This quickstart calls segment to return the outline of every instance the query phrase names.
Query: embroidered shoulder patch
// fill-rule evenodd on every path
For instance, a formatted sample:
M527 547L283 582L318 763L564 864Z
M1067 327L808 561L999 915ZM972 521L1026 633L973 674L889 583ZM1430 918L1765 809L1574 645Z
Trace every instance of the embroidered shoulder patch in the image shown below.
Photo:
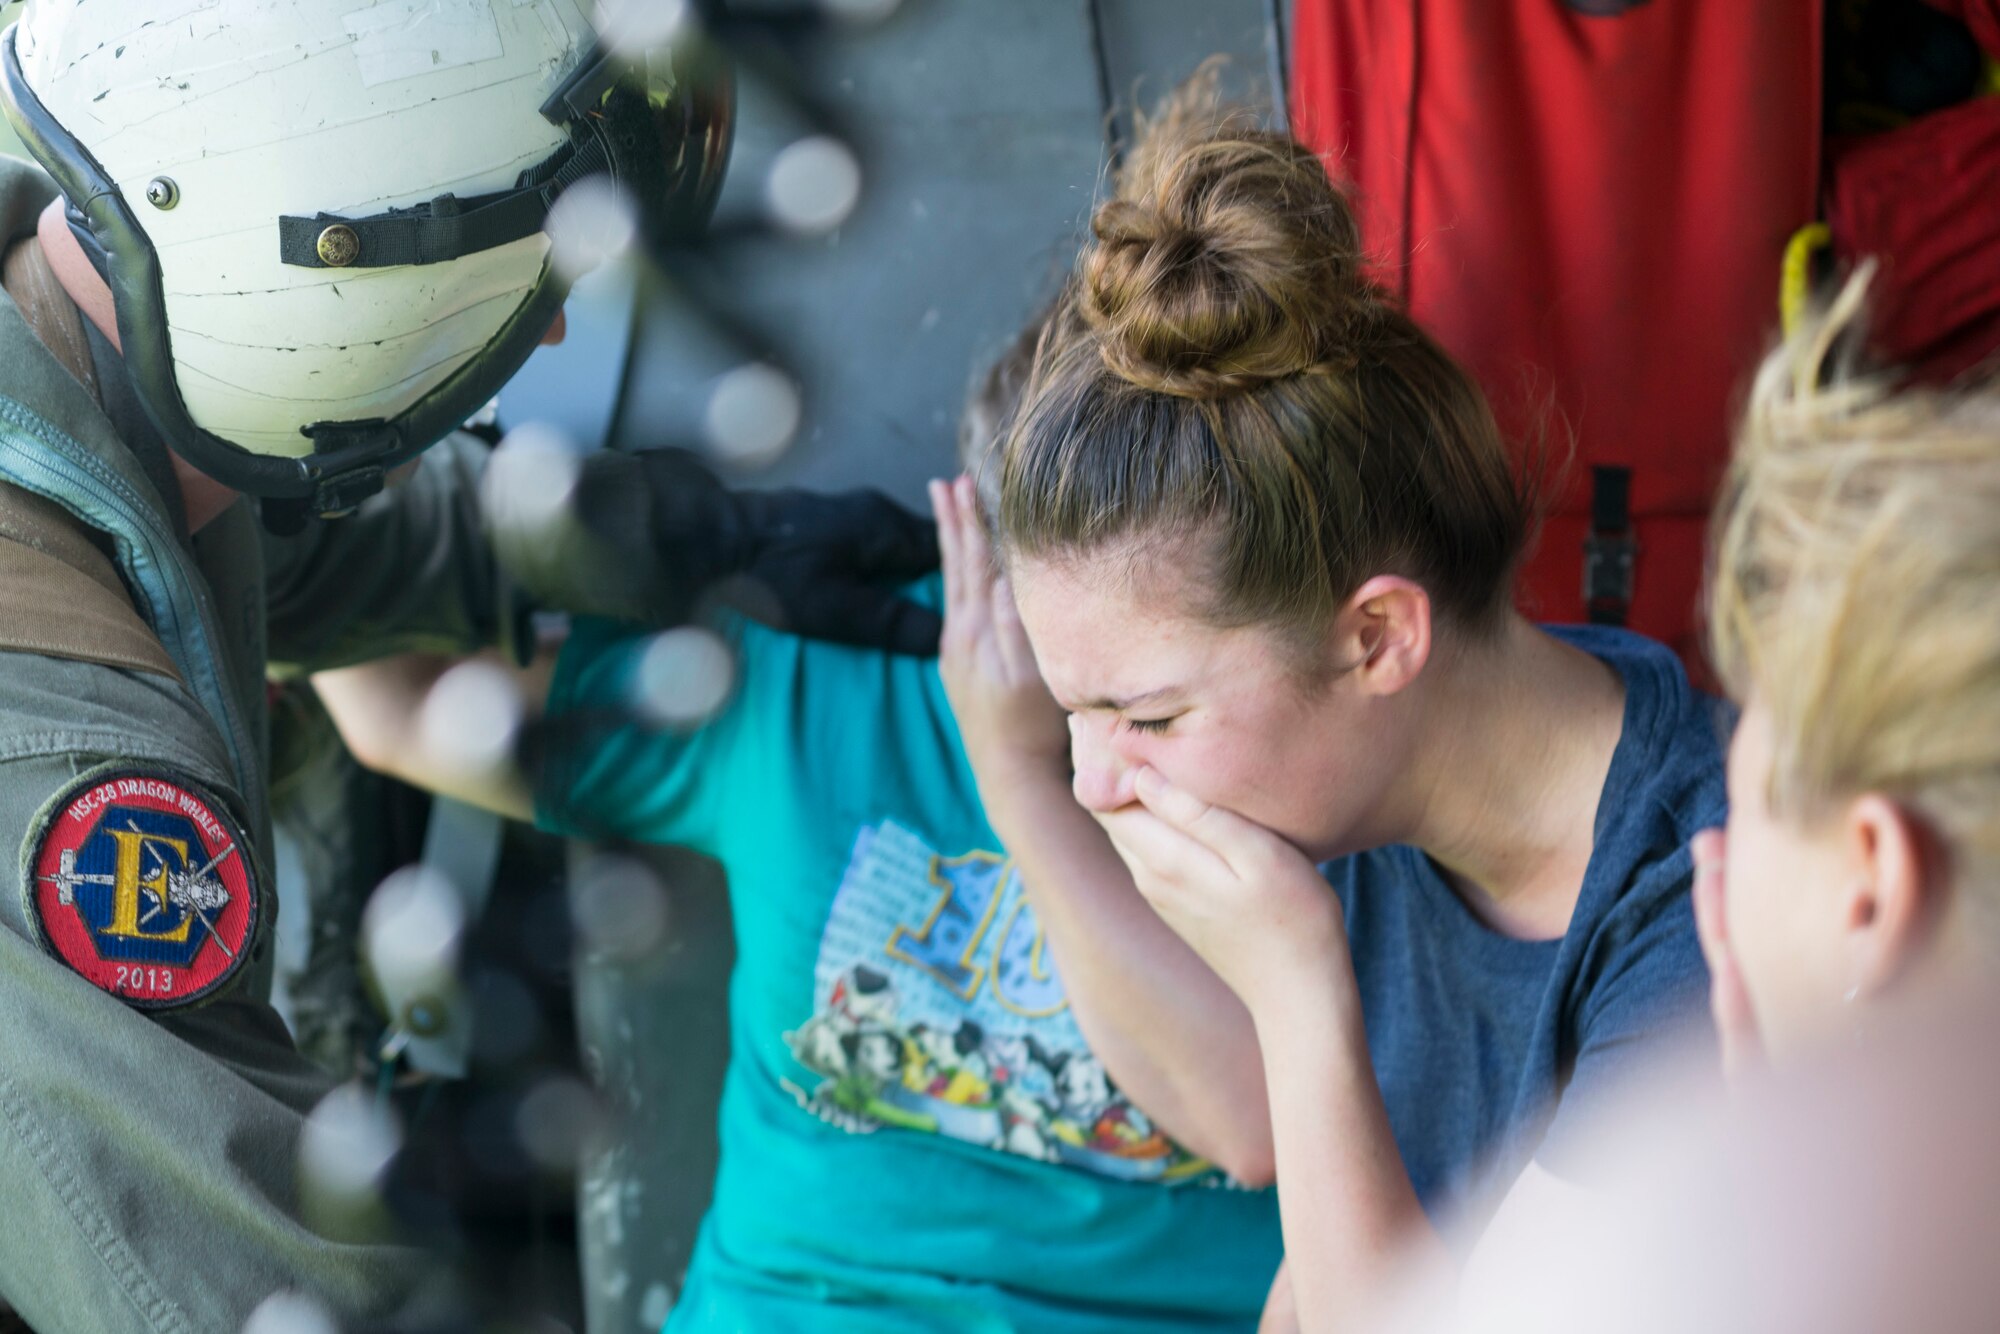
M138 1008L157 1009L185 1005L213 994L242 968L258 929L259 904L246 841L223 807L189 782L165 771L107 769L88 774L50 803L29 836L25 893L27 916L45 949L95 986Z

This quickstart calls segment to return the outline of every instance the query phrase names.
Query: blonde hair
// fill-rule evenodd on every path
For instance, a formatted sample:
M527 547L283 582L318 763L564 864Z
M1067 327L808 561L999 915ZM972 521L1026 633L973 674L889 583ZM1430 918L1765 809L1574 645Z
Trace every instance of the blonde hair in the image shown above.
M1755 696L1772 718L1774 755L1769 794L1774 812L1797 825L1818 821L1864 792L1885 794L1931 826L1949 846L1955 882L2000 884L2000 490L2000 392L1916 389L1862 369L1857 358L1869 271L1864 267L1828 308L1766 359L1755 379L1713 525L1708 600L1714 661L1737 701Z
M1364 273L1355 213L1314 152L1222 102L1212 65L1146 123L1062 295L1001 454L999 538L1011 557L1066 558L1122 544L1137 557L1165 543L1196 561L1193 613L1222 627L1268 622L1310 644L1366 578L1396 572L1422 584L1442 614L1468 625L1489 624L1509 605L1513 572L1531 527L1532 508L1487 403L1473 380Z

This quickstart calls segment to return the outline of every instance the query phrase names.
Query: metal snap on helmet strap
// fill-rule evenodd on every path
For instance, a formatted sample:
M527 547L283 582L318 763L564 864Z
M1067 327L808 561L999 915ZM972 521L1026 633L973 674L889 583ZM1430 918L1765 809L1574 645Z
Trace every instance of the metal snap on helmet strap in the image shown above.
M448 194L420 204L355 218L329 213L280 216L280 261L301 268L376 268L440 263L502 246L542 230L555 201L576 182L593 175L605 176L635 204L650 237L675 241L705 220L720 181L719 159L726 158L733 119L733 93L724 67L709 70L707 81L690 83L669 64L623 61L599 44L592 48L538 110L550 123L567 128L571 138L541 162L523 171L512 189L462 199ZM682 160L669 167L662 154L663 117L683 116L671 126ZM661 79L689 90L689 97L655 97L654 83Z
M523 171L513 188L462 200L447 194L425 203L362 217L347 217L322 212L311 217L283 215L279 220L281 262L309 268L366 268L435 264L496 248L541 231L555 200L574 183L590 175L607 175L622 188L630 190L646 173L636 154L619 151L624 144L638 145L631 122L648 113L646 92L629 78L601 45L593 48L539 109L544 119L569 129L571 138L541 162Z
M515 189L463 199L447 194L426 203L360 218L321 213L311 217L286 215L279 218L280 252L284 264L312 268L372 268L440 263L508 244L542 230L555 199L570 185L587 175L613 171L612 159L601 139L592 133L579 148L574 142L523 174Z

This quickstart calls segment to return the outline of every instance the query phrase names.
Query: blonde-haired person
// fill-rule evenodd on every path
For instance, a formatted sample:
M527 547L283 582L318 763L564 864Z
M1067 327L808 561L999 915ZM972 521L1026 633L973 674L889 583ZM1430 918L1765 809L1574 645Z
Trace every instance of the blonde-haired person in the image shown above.
M1415 1270L1385 1331L1677 1334L1992 1330L2000 1299L1992 1242L2000 1223L2000 1157L1990 1149L2000 1058L1991 1038L2000 1009L2000 557L2000 390L1914 389L1860 364L1865 272L1764 362L1754 380L1712 526L1707 607L1714 660L1743 711L1729 751L1730 827L1698 838L1695 897L1725 1056L1742 1075L1724 1097L1704 1072L1666 1066L1583 1138L1597 1189L1544 1199L1510 1216L1457 1292L1440 1302L1434 1266Z
M1095 222L1002 453L998 537L1023 621L1049 688L1071 715L1074 791L1108 831L1151 903L1240 997L1240 1030L1262 1056L1290 1274L1273 1290L1272 1326L1292 1299L1306 1329L1347 1328L1397 1250L1435 1243L1432 1218L1551 1180L1579 1109L1666 1035L1700 1020L1706 980L1688 898L1690 836L1723 815L1721 757L1711 712L1665 649L1613 629L1538 630L1511 609L1512 580L1533 510L1473 381L1362 274L1354 215L1310 151L1226 111L1198 84L1151 124ZM984 782L1009 764L974 752L989 810L1004 807Z
M1993 981L2000 936L2000 394L1904 387L1857 364L1866 273L1851 281L1829 312L1768 359L1757 376L1714 522L1709 607L1715 662L1742 715L1729 752L1729 827L1698 839L1696 903L1714 980L1713 1002L1727 1063L1738 1068L1762 1052L1779 1059L1866 1026L1870 1014L1973 980Z

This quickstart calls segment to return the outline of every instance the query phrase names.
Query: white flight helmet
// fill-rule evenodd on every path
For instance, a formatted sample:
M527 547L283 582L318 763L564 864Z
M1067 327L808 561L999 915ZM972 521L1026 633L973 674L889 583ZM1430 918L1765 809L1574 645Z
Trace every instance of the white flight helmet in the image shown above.
M345 511L379 486L383 473L443 436L479 409L525 361L558 312L568 284L552 265L544 224L555 197L582 177L601 174L645 217L650 237L687 233L707 215L727 156L730 100L726 72L687 78L685 57L614 58L578 0L34 0L0 43L0 91L17 132L69 198L71 226L113 290L124 356L149 414L176 452L229 486L321 513Z

